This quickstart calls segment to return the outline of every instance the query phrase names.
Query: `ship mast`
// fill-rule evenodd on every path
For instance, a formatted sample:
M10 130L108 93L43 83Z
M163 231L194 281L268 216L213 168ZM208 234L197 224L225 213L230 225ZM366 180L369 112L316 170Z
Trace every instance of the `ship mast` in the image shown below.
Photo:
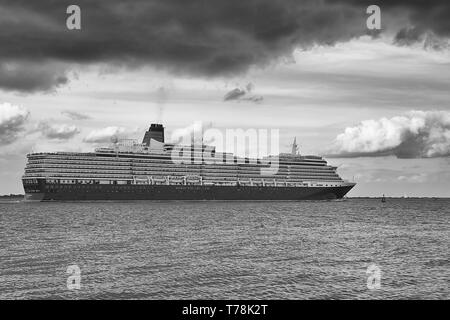
M293 141L291 154L293 155L297 155L298 153L298 146L296 142L296 137L294 137L294 141Z

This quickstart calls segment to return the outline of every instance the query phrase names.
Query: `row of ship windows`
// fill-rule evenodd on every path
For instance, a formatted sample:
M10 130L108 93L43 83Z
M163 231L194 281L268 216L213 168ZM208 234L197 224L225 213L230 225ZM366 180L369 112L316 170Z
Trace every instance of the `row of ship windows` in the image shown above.
M128 184L126 185L116 184L110 183L116 187L112 187L106 189L102 186L98 185L93 185L88 188L86 186L78 185L65 185L63 184L58 186L48 185L45 187L47 192L56 192L60 190L71 191L71 190L76 191L83 191L87 192L98 191L107 191L120 192L127 191L132 192L137 190L135 189L140 189L145 190L150 184L132 185ZM287 184L277 183L277 186L308 186L308 183ZM327 183L322 183L317 186L339 186L339 184ZM231 186L237 184L225 184ZM199 186L194 184L188 184L194 186ZM31 189L27 189L27 192L30 192ZM36 192L40 192L37 189Z
M258 177L262 176L275 177L339 177L339 175L335 173L324 174L320 173L289 174L283 174L279 173L272 175L260 173L235 173L233 174L221 172L176 172L171 172L170 175L177 176L200 175L198 176L226 176L235 177L239 176L248 177ZM149 171L147 172L134 172L122 173L114 171L109 172L105 171L101 173L97 172L95 173L82 171L80 172L65 172L60 171L56 172L25 172L25 176L34 177L38 177L43 175L47 176L51 175L64 176L97 176L101 177L116 176L121 176L128 177L142 175L148 176L157 175L161 175L165 176L168 174L164 172Z
M135 193L136 192L146 192L147 188L147 186L136 186L108 188L106 191L104 188L92 189L87 190L87 189L81 187L75 186L63 186L59 188L51 188L47 189L47 192L52 193L56 193L60 190L62 190L66 192L74 192L85 191L86 193L91 192L99 191L112 193L131 192ZM152 189L152 193L156 193L157 194L162 193L167 191L164 190ZM175 187L173 188L181 188L179 187L173 186ZM38 190L34 191L37 192L41 192ZM303 186L301 185L296 185L299 186ZM239 191L239 189L235 190ZM184 186L183 189L185 189ZM307 185L302 185L305 186Z
M246 171L252 173L261 171L261 169L268 168L263 166L251 168L244 167L210 166L178 166L173 164L169 166L125 166L121 167L113 166L95 166L55 165L51 166L45 165L27 165L25 169L30 172L43 171L53 171L57 168L57 171L64 170L74 170L85 171L91 169L99 171L109 170L120 171L143 171L147 170L156 171L174 171L178 172L187 171L203 171L238 172ZM317 168L316 167L310 168L294 168L278 167L276 171L284 173L308 172L327 173L334 173L335 171L333 167Z
M87 190L83 188L79 188L66 186L67 187L62 187L57 189L55 188L51 188L47 189L47 192L52 193L56 193L61 189L67 192L72 192L70 191L77 192L81 191L90 192L94 191L109 192L134 192L138 191L143 192L147 191L145 186L138 186L138 188L134 187L118 187L105 190L103 188L93 189ZM160 190L156 189L151 192L156 193L167 192L164 190ZM29 192L40 192L40 190L33 190L31 191L26 191ZM333 185L329 184L331 185L322 185L325 186L339 186L337 185ZM296 185L297 187L302 185ZM235 190L239 191L239 188ZM176 188L178 187L173 187Z
M136 164L135 162L108 161L64 161L42 160L30 160L29 159L28 164L37 165L41 164L52 165L68 164L81 165L85 166L86 165L91 165L95 166L104 165L125 166L137 165ZM153 165L157 165L160 163L152 163L148 162Z
M140 162L145 163L159 163L163 164L174 163L174 162L170 157L166 160L151 159L139 160L129 159L131 160L113 159L101 159L89 158L82 162L89 162L93 164L106 163L110 164L112 163L120 165L129 165L132 163ZM60 158L47 158L40 159L34 159L30 158L28 163L73 163L78 164L82 159L76 159L72 158L68 159ZM294 166L325 166L327 162L294 162L278 161L279 165ZM261 165L261 161L257 164L252 162L244 162L234 159L232 163L218 159L215 162L216 165L220 164L231 165L239 164L249 166L257 166ZM200 160L192 159L192 163L200 165L202 164ZM200 163L196 163L197 160ZM265 160L263 164L266 164ZM187 161L189 162L189 158Z
M85 169L93 169L100 170L104 169L123 170L142 170L149 169L158 170L156 169L165 170L215 170L238 171L246 170L247 171L257 171L261 170L262 166L256 167L247 167L213 166L201 166L177 165L171 164L169 169L167 165L160 165L156 166L152 165L142 166L123 166L119 167L115 166L89 166L73 165L65 166L66 168ZM315 168L295 168L279 167L278 171L297 172L313 171L318 172L326 172L333 171L333 167ZM56 168L60 169L62 165L27 165L26 169L33 170L51 170L52 168Z
M24 185L33 185L38 183L38 180L36 179L24 179L23 182Z
M116 158L139 161L143 161L157 159L161 160L170 159L172 156L172 152L169 152L165 154L145 154L145 155L136 157L135 155L131 156L124 154L117 153L105 155L92 153L80 154L68 153L70 154L54 153L30 154L29 153L28 158L33 159L46 159L50 158L59 159L93 159L91 158L100 159L107 159ZM241 157L237 157L231 153L202 153L200 150L192 152L183 154L184 153L174 153L177 155L189 157L189 155L193 155L197 157L203 156L206 158L215 157L219 159L222 158L234 157L238 158L242 160L249 159L253 159L255 158ZM294 162L304 161L315 162L321 162L326 161L319 157L315 158L307 157L298 157L294 158L281 155L277 158L287 161ZM275 156L270 156L273 158Z
M243 171L232 171L192 170L169 170L159 170L145 171L137 170L133 171L129 170L125 171L115 170L98 170L94 171L88 170L68 169L54 170L33 170L25 169L25 175L37 175L41 174L46 175L53 174L57 175L62 174L62 175L73 174L87 174L89 175L94 174L105 175L109 174L128 175L168 175L166 174L175 175L233 175L231 176L240 175L244 175L255 176L264 175L266 171L257 171L253 172ZM337 172L316 172L312 171L300 172L281 172L279 171L269 175L284 176L301 176L305 175L310 176L338 176Z
M84 159L99 158L103 159L120 158L124 158L132 160L143 161L150 159L167 159L172 157L172 152L168 152L164 154L159 153L159 154L154 153L148 154L134 154L129 157L126 153L110 153L106 155L99 153L52 153L30 154L27 156L34 159L45 158L51 158L74 159ZM293 162L304 161L318 162L325 161L320 157L313 157L315 158L307 157L288 157L281 155L278 158ZM201 150L192 149L193 153L192 151L190 154L198 156L205 154L205 156L211 156L219 158L236 157L231 153L225 153L217 152L212 155L209 153L206 154L201 152ZM237 157L240 159L252 159L254 158L242 157ZM182 153L175 153L178 154L183 155ZM189 153L185 155L187 156Z
M229 179L246 178L266 178L271 179L275 178L280 179L341 179L338 175L291 175L287 176L273 175L231 175L225 176L221 174L217 174L213 175L211 174L209 175L201 175L205 179L211 179L220 178L224 177ZM58 176L65 177L78 177L82 178L87 177L110 178L110 177L129 178L133 177L130 175L121 175L99 174L87 174L83 175L65 174L58 173ZM33 175L28 174L27 177L39 177L39 174ZM171 175L175 177L181 178L187 175ZM147 176L158 176L153 174Z
M273 175L263 174L249 174L241 173L237 174L217 173L207 173L203 172L202 174L198 174L199 176L210 177L222 176L235 177L275 177L279 178L298 177L340 177L336 174L292 174L287 175L277 174ZM53 175L66 176L91 176L98 177L121 176L128 177L141 175L152 176L162 175L165 176L165 174L161 172L136 172L132 174L130 173L126 174L126 173L121 174L116 172L104 173L93 173L83 172L79 173L73 172L54 172ZM36 173L26 173L25 175L30 177L34 177L44 175L48 176L53 174L51 172L47 173L42 173L38 172ZM191 172L177 173L173 172L170 174L173 176L188 176L194 174Z
M64 179L62 176L62 179L47 179L47 183L64 183L69 184L74 183L91 184L103 183L110 180L103 180L87 179L86 180L87 176L83 177L73 177L77 179ZM253 177L224 177L218 176L216 177L201 177L205 181L217 180L230 181L235 181L239 179L243 181L246 179L250 179L253 181L258 181L258 179L265 179L269 181L281 179L279 176L275 179L272 177L257 177L256 179ZM291 181L318 180L316 181L342 181L342 179L338 177L290 177L282 180ZM160 180L164 180L168 177L164 176L156 176L152 177L136 177L136 181L143 180L147 181L151 179ZM88 177L114 179L130 179L130 176L116 176L100 177L92 175ZM24 179L24 184L33 184L37 183L37 180L28 178L29 179ZM174 178L178 180L181 178L173 176L168 179L173 179Z
M218 169L206 168L199 170L200 169L184 168L150 168L153 170L145 171L145 169L140 169L136 168L124 170L124 169L113 168L113 170L110 168L96 168L96 171L103 173L124 173L126 174L134 172L139 172L142 174L150 174L171 171L169 172L182 173L188 172L203 173L216 173L239 174L259 174L261 171L261 167L257 170L234 170ZM35 172L86 172L86 169L69 168L26 168L25 171L30 173ZM316 170L311 170L277 170L277 174L310 174L312 173L320 175L325 175L336 174L336 172L332 170L323 171L321 170Z
M79 179L46 179L46 183L49 184L90 184L94 185L105 184L131 184L131 180L99 180Z

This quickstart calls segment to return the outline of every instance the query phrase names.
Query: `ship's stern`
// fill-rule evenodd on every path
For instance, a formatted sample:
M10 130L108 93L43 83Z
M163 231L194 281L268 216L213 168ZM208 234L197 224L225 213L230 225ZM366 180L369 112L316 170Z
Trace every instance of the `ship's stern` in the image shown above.
M27 178L23 177L25 178L22 178L22 182L25 193L24 201L43 201L45 197L45 179L41 179Z

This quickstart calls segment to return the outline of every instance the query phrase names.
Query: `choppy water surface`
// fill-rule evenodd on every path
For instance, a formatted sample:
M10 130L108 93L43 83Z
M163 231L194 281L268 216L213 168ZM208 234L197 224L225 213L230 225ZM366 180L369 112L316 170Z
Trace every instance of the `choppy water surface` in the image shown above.
M450 260L450 199L390 199L385 203L372 199L351 199L340 202L160 202L88 203L42 203L0 202L0 298L7 299L55 298L134 299L347 299L413 298L436 299L449 298ZM367 267L374 262L382 271L381 288L373 291L367 288ZM67 290L67 266L77 264L81 270L81 290Z

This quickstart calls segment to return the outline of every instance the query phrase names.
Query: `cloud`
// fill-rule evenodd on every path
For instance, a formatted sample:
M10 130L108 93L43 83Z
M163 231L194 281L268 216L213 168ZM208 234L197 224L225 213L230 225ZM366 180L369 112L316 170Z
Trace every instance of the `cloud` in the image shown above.
M261 96L251 95L251 91L253 90L254 86L252 83L248 83L245 87L246 88L236 88L226 93L224 97L224 101L241 100L251 101L257 103L262 101L263 97Z
M411 45L418 42L423 41L423 37L424 35L423 31L413 27L404 27L406 28L402 28L395 36L394 39L394 43L398 45Z
M68 117L69 118L73 120L86 120L91 118L91 117L85 114L84 114L77 112L69 110L64 110L66 111L62 111L61 114Z
M246 91L238 88L236 88L226 93L226 95L224 97L224 101L235 100L236 100L245 95L246 93Z
M44 136L49 139L62 140L68 140L72 138L77 135L80 131L75 125L61 124L52 124L46 121L43 121L38 124L38 129L42 134Z
M203 122L197 121L188 126L181 128L176 129L172 132L169 140L173 143L178 144L190 144L193 138L197 142L203 138L203 131L206 129L211 127L212 123L204 127Z
M450 47L448 39L438 36L432 32L428 31L420 30L418 28L410 27L401 29L396 35L394 39L394 43L401 46L409 46L413 45L417 43L421 43L424 49L433 50L444 50Z
M81 10L82 30L70 31L65 26L67 3L50 0L40 0L39 4L23 0L5 1L0 4L0 60L16 66L14 73L2 71L0 89L25 91L47 90L67 82L66 72L74 65L84 65L96 63L118 66L138 67L145 64L171 72L205 77L228 76L243 73L253 66L261 67L291 54L294 48L300 46L305 48L317 44L333 44L366 33L365 18L365 7L345 1L249 0L191 0L188 4L182 0L138 0L124 2L120 0L76 1ZM29 79L25 70L30 70L33 76ZM62 65L57 70L54 63ZM27 67L18 69L22 64Z
M169 94L169 90L168 88L164 86L160 86L156 91L156 102L158 106L157 122L161 122L162 120L165 109L165 106L168 100Z
M113 142L117 141L120 137L124 135L126 131L126 129L122 127L121 127L112 126L108 127L92 131L83 139L84 142L91 143L106 143Z
M21 132L25 130L25 124L29 115L29 111L22 107L10 104L11 103L0 103L0 145L5 145L11 143L16 140Z
M336 157L364 157L394 155L399 158L422 158L445 157L450 156L450 111L412 111L403 115L390 118L382 118L378 120L366 120L361 122L358 126L345 128L344 133L338 135L329 156Z
M450 47L450 40L445 38L439 37L432 33L427 33L424 39L423 45L424 49L430 50L434 50L438 51L443 50L448 50Z
M108 66L126 66L134 68L146 65L177 74L206 77L225 77L245 73L250 67L262 67L290 56L295 48L307 49L315 45L333 45L368 33L366 26L366 9L373 1L347 0L245 0L190 0L188 4L183 0L136 0L132 1L110 0L78 0L77 4L81 9L81 30L68 30L65 25L67 2L56 2L52 0L29 1L25 0L3 0L0 4L0 60L4 62L0 67L0 88L27 92L34 91L46 91L68 83L67 72L78 65L101 64ZM397 0L376 2L382 8L383 27L395 27L394 34L401 28L412 26L418 30L430 31L440 37L448 37L450 33L448 18L450 14L450 3L446 0L417 1ZM395 21L405 19L405 25L397 26ZM13 71L7 69L6 64L15 66Z
M11 61L7 62L0 62L0 87L6 90L24 92L51 91L58 87L68 83L67 71L67 67L61 64L49 63L34 63L30 61Z
M421 174L415 174L407 176L403 175L398 176L397 179L399 181L403 182L418 183L422 183L426 181L428 177L428 174L424 173L419 173Z
M418 0L409 1L407 0L393 0L391 1L386 1L382 2L381 6L389 10L393 8L399 8L408 13L408 17L411 25L424 32L431 31L438 35L447 37L450 36L450 26L448 22L448 18L450 14L450 3L445 0L424 1Z

